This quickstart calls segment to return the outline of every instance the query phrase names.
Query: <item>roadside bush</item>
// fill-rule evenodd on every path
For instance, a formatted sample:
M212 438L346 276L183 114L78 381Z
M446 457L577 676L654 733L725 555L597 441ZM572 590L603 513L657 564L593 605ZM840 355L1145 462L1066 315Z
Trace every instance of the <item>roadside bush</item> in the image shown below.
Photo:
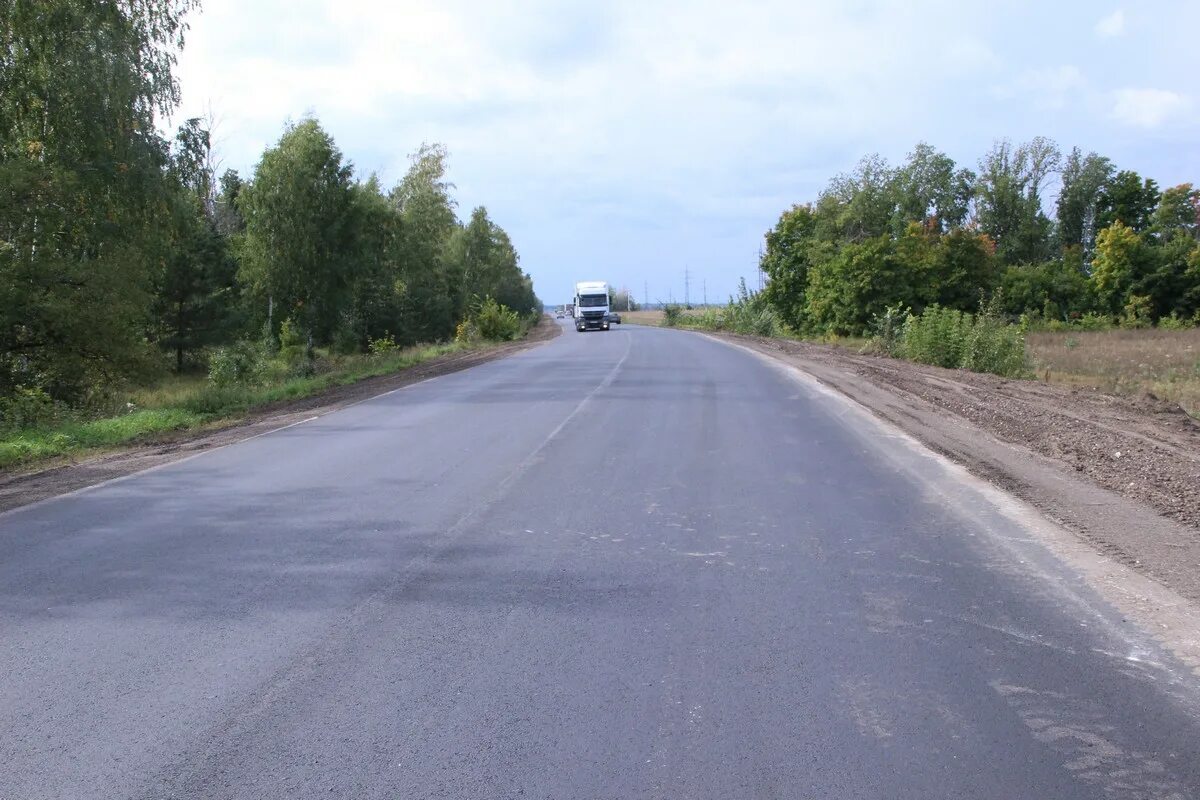
M903 349L906 358L916 362L949 368L957 368L962 365L972 325L971 315L955 310L934 305L926 308L920 316L908 316L904 326Z
M753 303L739 303L733 302L727 308L725 314L725 324L727 328L741 334L764 336L772 336L776 334L778 328L777 319L774 312L763 304Z
M455 341L460 344L464 344L468 345L477 342L480 338L478 329L472 319L468 318L459 322L456 328Z
M1024 335L1019 327L1008 323L993 309L984 308L974 319L969 332L961 367L973 371L991 373L1007 377L1017 377L1027 372L1027 362Z
M266 352L261 343L248 341L239 341L227 347L216 349L209 358L209 379L213 385L222 388L241 385L251 385L261 381L267 368Z
M898 304L888 308L881 314L876 315L871 324L871 337L865 348L864 352L896 358L904 358L904 341L905 323L910 314L910 310Z
M30 387L18 386L10 396L0 397L0 431L7 431L48 426L59 420L62 410L54 401L47 392L38 387Z
M663 306L664 320L664 324L669 327L675 327L681 322L683 314L683 310L681 306L677 304L667 304Z
M723 313L722 323L724 328L742 334L764 336L774 336L781 327L775 312L770 306L762 293L749 291L743 278L739 283L738 293L735 298L731 298Z
M494 298L488 297L480 304L473 314L473 322L478 331L479 336L489 341L507 341L515 339L521 332L522 328L519 313L497 302Z
M982 306L977 315L931 305L919 316L908 315L899 338L898 347L902 357L918 362L948 368L958 368L1010 377L1025 375L1028 369L1024 332L1020 326L1009 323L999 311L999 300ZM882 352L886 338L878 333L874 340ZM891 346L896 353L897 343L894 337ZM892 323L881 321L880 326L891 326Z
M368 339L368 352L373 356L385 356L394 353L400 349L393 336L389 333L377 339Z
M693 320L698 326L707 330L720 331L726 329L726 316L721 309L710 307L705 307L700 314L694 317Z

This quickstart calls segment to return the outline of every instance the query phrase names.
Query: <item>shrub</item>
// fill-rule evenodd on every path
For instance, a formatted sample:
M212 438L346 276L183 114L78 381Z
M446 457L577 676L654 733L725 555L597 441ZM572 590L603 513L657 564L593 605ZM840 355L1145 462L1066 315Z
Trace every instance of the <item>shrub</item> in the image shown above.
M1185 330L1196 326L1196 319L1191 319L1181 318L1175 311L1169 316L1161 317L1156 324L1158 328L1166 330Z
M522 323L518 313L488 296L482 301L475 304L467 321L468 325L473 327L477 337L492 341L508 341L517 338L522 331ZM469 328L464 331L470 336Z
M1023 375L1028 371L1024 333L1021 327L1008 322L999 311L1000 303L996 300L982 305L977 315L931 305L918 317L910 315L905 322L901 336L903 356L913 361L949 368L959 368L1011 377Z
M385 356L394 353L400 349L393 336L389 333L377 339L368 338L368 352L373 356Z
M905 357L916 362L955 369L961 366L966 352L972 323L971 315L955 310L934 305L925 309L920 316L908 316L904 326L903 346Z
M898 304L888 308L881 314L876 315L871 324L871 335L870 340L864 350L873 353L901 359L904 354L904 336L906 319L910 316L910 310Z
M1130 329L1138 329L1151 327L1152 321L1152 303L1150 297L1142 295L1131 295L1124 307L1122 316L1120 320L1120 327Z
M675 327L681 322L683 314L683 310L680 305L671 303L663 306L664 318L664 324L669 327Z
M1027 372L1027 362L1024 335L1019 327L1009 324L992 309L984 308L974 319L969 332L961 366L966 369L978 372L986 372L1008 377L1017 377Z
M718 331L725 329L726 325L726 315L719 309L710 307L706 307L699 315L694 318L694 322L704 329Z
M1082 330L1109 330L1115 327L1115 322L1109 315L1089 312L1082 315L1077 322L1077 326Z
M763 293L748 291L744 278L740 281L737 298L731 298L720 318L721 327L743 334L763 336L774 336L780 327L776 313L769 305Z
M479 337L479 331L472 320L469 318L460 321L456 328L455 341L461 344L472 344L478 341Z
M217 387L225 387L254 384L262 380L267 364L266 354L260 342L241 341L227 347L217 349L210 357L209 366L209 380Z
M6 397L0 397L0 431L10 431L25 428L36 428L50 425L59 419L62 410L54 401L47 392L39 387L17 386L12 394Z

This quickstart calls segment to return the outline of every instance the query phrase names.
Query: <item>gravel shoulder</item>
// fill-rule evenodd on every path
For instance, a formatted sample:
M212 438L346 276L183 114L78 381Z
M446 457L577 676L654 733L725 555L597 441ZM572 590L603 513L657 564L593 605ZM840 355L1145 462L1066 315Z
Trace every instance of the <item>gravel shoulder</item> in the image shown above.
M862 405L931 448L1032 505L1104 555L1139 572L1191 600L1200 602L1200 424L1177 406L1151 397L1125 398L1093 392L851 353L831 346L726 334L713 334L792 364Z
M0 472L0 512L26 505L191 456L197 453L231 444L334 411L392 390L508 356L541 344L559 335L561 328L550 320L534 328L521 340L485 349L453 354L429 360L399 372L367 379L349 385L335 387L316 396L264 406L240 418L216 424L210 428L168 434L124 448L66 463L60 462L26 471Z

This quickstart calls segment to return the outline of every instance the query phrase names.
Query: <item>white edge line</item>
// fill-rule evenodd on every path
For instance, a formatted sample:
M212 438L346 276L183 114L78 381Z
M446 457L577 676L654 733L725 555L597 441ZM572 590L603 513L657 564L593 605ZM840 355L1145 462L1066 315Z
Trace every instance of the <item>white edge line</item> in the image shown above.
M433 376L343 405L298 421L209 448L178 458L173 459L128 473L12 508L0 512L0 519L39 508L57 501L80 495L165 468L174 466L237 445L313 421L327 415L335 413L443 378L502 360L495 359L450 372ZM543 344L554 341L548 338ZM518 351L514 356L528 351Z
M894 424L878 416L862 403L824 383L798 366L745 345L698 332L705 338L746 352L801 384L839 402L845 410L917 456L936 463L945 475L981 497L1003 518L1034 537L1033 543L1069 570L1081 576L1094 593L1112 605L1114 610L1135 621L1143 633L1176 656L1200 676L1200 606L1166 586L1120 563L1106 557L1030 504L970 472L965 466L933 450ZM922 484L963 511L961 504L936 486L935 482L911 469L905 470ZM1068 586L1060 584L1056 587L1065 592L1083 607L1101 619L1106 617ZM1110 631L1127 640L1129 634L1113 623ZM999 543L1007 537L992 535Z

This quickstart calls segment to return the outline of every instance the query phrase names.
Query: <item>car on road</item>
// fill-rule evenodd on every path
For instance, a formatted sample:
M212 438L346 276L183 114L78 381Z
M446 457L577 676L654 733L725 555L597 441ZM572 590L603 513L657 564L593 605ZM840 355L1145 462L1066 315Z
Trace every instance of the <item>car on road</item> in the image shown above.
M621 324L621 318L618 312L608 312L607 318L610 324Z

